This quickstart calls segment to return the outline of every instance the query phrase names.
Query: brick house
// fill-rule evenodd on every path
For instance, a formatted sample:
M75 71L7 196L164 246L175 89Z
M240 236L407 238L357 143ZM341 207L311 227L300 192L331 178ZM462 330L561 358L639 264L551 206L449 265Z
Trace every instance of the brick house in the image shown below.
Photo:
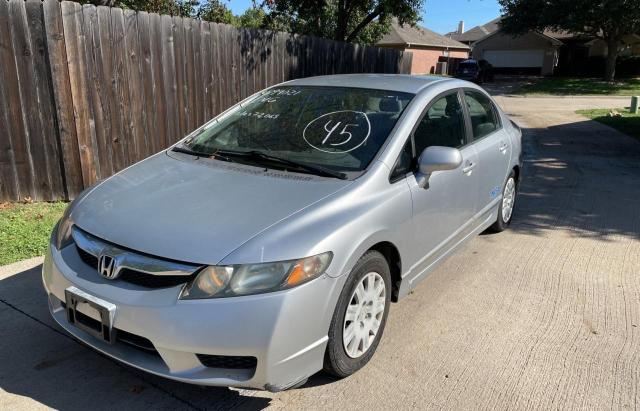
M436 73L436 67L438 62L441 57L459 58L468 58L470 51L469 46L420 26L401 25L394 19L389 32L375 45L383 47L395 48L412 53L412 59L411 74L432 74Z

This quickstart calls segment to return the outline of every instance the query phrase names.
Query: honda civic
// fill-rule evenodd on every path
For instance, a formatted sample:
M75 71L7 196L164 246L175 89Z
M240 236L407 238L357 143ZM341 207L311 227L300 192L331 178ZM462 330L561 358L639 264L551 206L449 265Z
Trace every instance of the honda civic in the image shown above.
M403 298L448 256L481 231L503 231L511 221L521 173L521 131L480 87L459 79L400 75L357 74L313 77L289 81L258 92L218 115L171 147L129 167L85 190L70 204L52 234L43 269L43 280L52 316L69 334L104 354L136 368L171 379L203 385L245 387L277 391L299 386L320 369L344 378L368 364L381 340L391 303Z

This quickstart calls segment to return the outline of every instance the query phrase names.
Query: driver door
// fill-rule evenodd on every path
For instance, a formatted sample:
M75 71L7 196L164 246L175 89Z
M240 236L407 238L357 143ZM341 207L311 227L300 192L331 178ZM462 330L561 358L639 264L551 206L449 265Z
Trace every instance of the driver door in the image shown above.
M407 180L412 193L413 209L413 238L417 264L413 268L414 277L411 282L417 281L425 275L430 267L461 241L473 230L472 223L476 208L478 176L476 170L477 154L473 145L469 141L460 94L456 90L437 96L427 108L413 131L414 153L414 165L424 148L431 146L445 146L459 149L463 158L462 165L454 170L433 172L426 189L419 186L414 175L410 175Z

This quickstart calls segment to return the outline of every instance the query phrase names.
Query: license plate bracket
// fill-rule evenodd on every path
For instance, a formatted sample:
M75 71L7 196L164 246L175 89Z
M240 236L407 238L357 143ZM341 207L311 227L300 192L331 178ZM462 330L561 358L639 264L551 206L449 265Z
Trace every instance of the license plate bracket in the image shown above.
M116 305L89 294L73 286L65 288L65 298L67 318L68 322L88 333L106 342L111 344L115 343L115 333L113 329L113 321L116 309ZM97 313L99 320L90 315L82 312L77 308L87 305L93 313Z

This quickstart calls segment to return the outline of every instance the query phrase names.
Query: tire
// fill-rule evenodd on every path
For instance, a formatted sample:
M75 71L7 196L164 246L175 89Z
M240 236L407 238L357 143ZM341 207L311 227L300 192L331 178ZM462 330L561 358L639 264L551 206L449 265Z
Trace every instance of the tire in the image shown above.
M488 231L496 233L501 232L508 228L512 220L517 191L517 182L515 176L515 172L512 170L505 183L502 192L502 199L498 205L498 214L496 222L491 226L489 227ZM505 207L505 202L510 202L509 207Z
M349 276L342 291L332 318L328 335L329 338L324 361L324 371L341 378L351 375L366 365L374 354L384 330L389 310L391 293L391 278L389 266L383 255L376 251L368 251L358 261ZM345 329L353 330L350 344L346 344L343 337ZM379 311L381 298L385 298L383 311ZM359 299L355 289L362 286L359 292L365 298ZM350 322L347 316L347 310L351 306L349 317L355 320ZM371 335L375 328L377 320L379 325L375 334ZM384 291L379 290L380 284L384 284ZM369 280L369 289L365 286ZM360 338L367 335L369 339Z

